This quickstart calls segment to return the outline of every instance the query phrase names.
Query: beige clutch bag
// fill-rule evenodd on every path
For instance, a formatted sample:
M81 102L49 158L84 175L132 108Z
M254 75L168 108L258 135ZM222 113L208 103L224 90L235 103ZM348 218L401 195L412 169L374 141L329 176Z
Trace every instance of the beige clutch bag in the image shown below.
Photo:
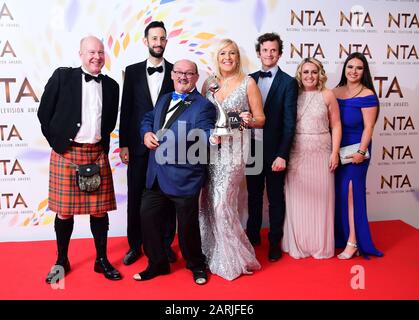
M354 144L343 147L341 147L339 152L340 158L341 163L344 164L352 163L352 158L347 158L345 157L350 156L358 151L360 146L360 143L356 143L358 144ZM370 157L370 155L368 150L367 148L364 158L369 159Z

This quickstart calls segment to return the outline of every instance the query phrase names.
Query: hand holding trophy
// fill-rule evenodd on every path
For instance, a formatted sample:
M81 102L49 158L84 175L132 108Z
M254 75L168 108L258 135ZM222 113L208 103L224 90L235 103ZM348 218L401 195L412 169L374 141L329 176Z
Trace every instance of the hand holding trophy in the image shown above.
M227 113L218 102L215 96L215 94L220 88L215 76L211 79L211 80L208 87L213 97L214 102L217 109L217 119L215 124L215 128L213 134L215 136L227 136L232 135L232 133L228 114Z

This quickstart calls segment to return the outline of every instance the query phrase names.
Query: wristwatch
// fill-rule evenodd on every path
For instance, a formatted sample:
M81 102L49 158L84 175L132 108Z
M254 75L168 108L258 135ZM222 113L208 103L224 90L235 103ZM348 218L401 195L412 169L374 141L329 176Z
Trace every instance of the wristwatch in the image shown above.
M365 151L358 149L357 152L358 153L364 156L366 155L366 151Z

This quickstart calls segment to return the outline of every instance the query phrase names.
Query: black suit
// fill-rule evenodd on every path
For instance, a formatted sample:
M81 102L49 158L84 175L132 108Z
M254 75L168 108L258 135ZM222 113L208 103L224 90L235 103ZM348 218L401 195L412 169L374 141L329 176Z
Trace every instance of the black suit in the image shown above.
M247 223L247 233L250 240L254 243L260 242L260 230L262 223L264 186L266 181L267 193L269 201L269 219L270 229L268 237L271 245L278 245L283 235L283 227L285 212L284 183L285 171L273 172L271 168L273 162L278 156L288 161L290 151L294 136L296 119L296 106L298 93L298 89L296 80L285 73L280 69L278 69L267 96L264 106L264 111L266 119L263 131L263 170L260 175L247 175L248 203L248 209L249 217ZM259 78L259 71L250 75L258 82ZM256 141L252 139L252 151L254 153Z
M41 125L41 129L49 144L56 153L63 153L75 138L80 128L81 124L82 80L82 72L81 68L57 68L47 83L38 110L38 115ZM106 153L109 151L110 135L115 127L118 112L119 96L119 86L116 81L105 75L102 79L102 93L103 97L101 128L101 142Z
M121 106L119 137L119 148L128 147L129 153L129 160L127 172L128 193L127 214L127 236L130 248L137 251L141 248L142 241L140 211L142 194L145 187L145 183L149 151L142 142L140 135L140 125L146 113L153 110L153 106L146 75L147 60L126 67ZM174 91L173 82L170 75L173 65L165 60L165 73L159 96L169 92ZM165 241L167 246L171 244L175 235L176 229L176 216L173 208L173 213L169 214L170 218Z

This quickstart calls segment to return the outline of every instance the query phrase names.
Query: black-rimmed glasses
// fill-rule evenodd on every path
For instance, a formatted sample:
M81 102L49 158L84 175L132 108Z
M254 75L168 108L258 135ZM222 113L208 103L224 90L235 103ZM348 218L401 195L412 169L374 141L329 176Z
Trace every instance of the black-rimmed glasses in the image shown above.
M178 77L184 76L189 79L196 75L196 73L194 72L184 72L173 70L171 71Z

